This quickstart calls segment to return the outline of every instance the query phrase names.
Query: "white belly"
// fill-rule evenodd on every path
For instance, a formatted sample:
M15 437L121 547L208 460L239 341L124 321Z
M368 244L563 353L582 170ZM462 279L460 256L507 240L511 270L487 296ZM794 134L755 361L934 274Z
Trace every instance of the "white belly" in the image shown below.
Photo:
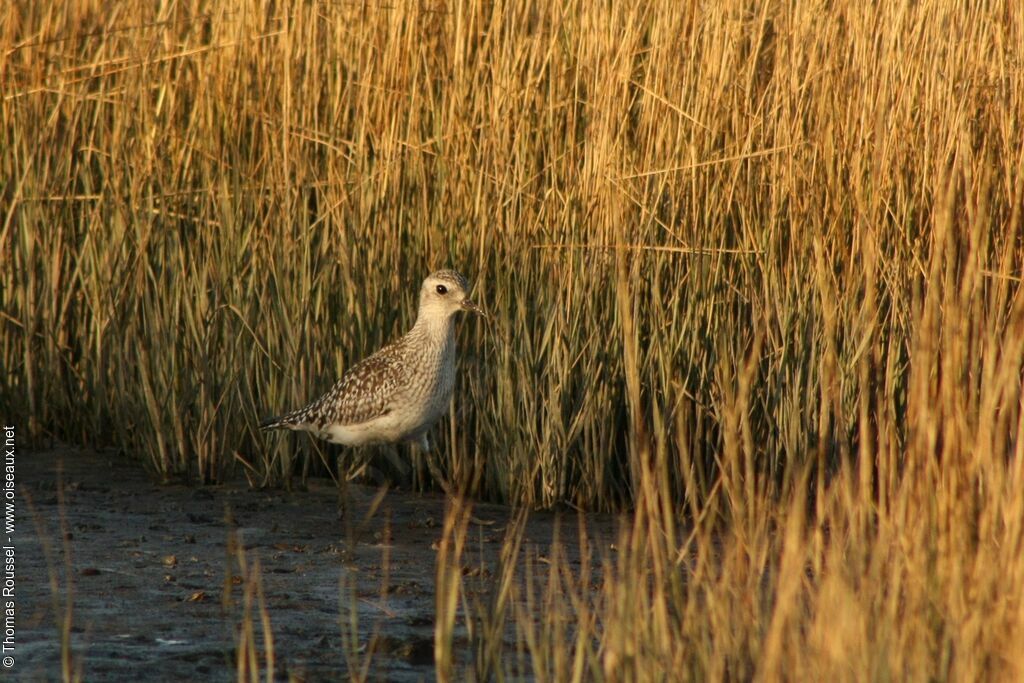
M416 440L442 415L448 404L442 405L434 405L422 406L423 410L409 411L395 411L366 422L352 425L334 424L313 432L317 436L330 442L350 446L359 446L380 443L391 443Z

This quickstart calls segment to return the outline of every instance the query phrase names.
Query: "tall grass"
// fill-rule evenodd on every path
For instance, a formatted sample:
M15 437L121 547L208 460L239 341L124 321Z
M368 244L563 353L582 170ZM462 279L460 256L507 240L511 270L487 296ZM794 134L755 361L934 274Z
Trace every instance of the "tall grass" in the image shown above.
M295 473L309 441L262 437L253 431L258 416L301 404L328 386L339 372L412 323L417 283L432 267L455 266L469 274L492 315L491 325L464 324L462 381L444 441L446 470L473 494L537 506L563 500L602 509L635 500L644 452L657 453L664 485L678 499L705 499L718 472L745 482L728 504L749 517L753 488L780 491L807 462L815 462L819 505L830 466L857 459L860 485L888 506L911 446L940 427L938 410L957 411L959 429L970 433L982 410L995 414L993 461L1015 443L1019 365L997 353L1014 328L1021 281L1022 16L1014 3L813 3L451 3L90 3L11 3L2 12L3 338L2 409L28 422L37 437L114 445L146 458L160 475L216 480L240 457L270 483ZM945 379L944 401L914 408L909 396ZM936 372L955 362L963 381Z
M0 108L2 411L28 423L36 437L115 445L145 458L160 475L215 480L242 458L264 482L281 482L311 455L308 440L264 438L253 431L258 417L309 400L346 367L412 323L417 282L432 268L452 265L472 277L492 322L463 324L461 380L450 423L440 430L446 471L473 495L531 506L636 507L633 527L607 562L596 601L572 570L538 619L573 613L583 631L574 638L541 638L514 609L539 676L645 680L667 670L692 679L1013 679L1024 675L1024 416L1023 403L1024 14L1016 2L669 2L280 2L73 2L6 4L0 15ZM449 634L458 580L439 564L439 635ZM479 649L484 672L498 667L491 646ZM455 667L439 636L438 661L447 675Z

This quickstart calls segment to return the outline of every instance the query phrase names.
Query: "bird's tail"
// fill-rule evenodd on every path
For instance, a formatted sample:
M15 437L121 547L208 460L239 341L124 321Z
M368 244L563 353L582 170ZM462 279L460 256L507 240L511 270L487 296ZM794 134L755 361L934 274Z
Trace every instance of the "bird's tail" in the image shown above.
M269 430L285 428L291 429L295 429L298 423L296 412L283 415L271 417L265 419L259 423L259 430Z
M279 416L271 417L264 420L258 425L261 430L267 430L285 428L296 430L308 429L311 424L313 415L320 403L315 403L310 405Z

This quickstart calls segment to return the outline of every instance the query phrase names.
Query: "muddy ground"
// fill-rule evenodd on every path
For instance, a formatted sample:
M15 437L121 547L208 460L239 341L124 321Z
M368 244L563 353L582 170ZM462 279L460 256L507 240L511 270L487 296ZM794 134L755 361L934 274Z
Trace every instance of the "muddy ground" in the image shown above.
M159 486L140 467L112 454L58 449L20 455L17 465L18 509L15 542L17 562L17 641L14 653L16 680L60 680L62 673L61 621L70 609L72 666L86 680L236 680L239 625L243 623L245 584L235 538L249 565L258 558L266 606L272 628L276 679L316 681L349 677L341 618L350 619L353 604L359 622L357 652L362 661L370 650L370 680L418 681L434 679L435 570L445 513L445 497L389 490L367 524L362 524L379 490L351 485L349 510L339 518L339 494L331 480L313 480L305 491L258 491L240 483L209 487ZM502 506L475 504L462 572L484 592L514 511ZM571 562L578 562L576 513L535 512L528 517L521 563L545 557L557 525ZM587 516L594 547L611 542L616 524L611 517ZM473 656L461 612L454 640L462 666L468 666ZM253 623L259 651L264 649L258 612ZM506 657L515 657L515 647L506 647Z

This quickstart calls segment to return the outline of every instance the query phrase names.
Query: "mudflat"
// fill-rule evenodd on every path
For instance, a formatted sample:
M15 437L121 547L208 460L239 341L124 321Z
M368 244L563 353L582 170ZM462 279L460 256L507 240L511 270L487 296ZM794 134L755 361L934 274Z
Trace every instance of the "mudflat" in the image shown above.
M243 482L205 487L155 484L141 466L113 454L60 448L24 454L18 460L17 569L17 636L14 673L17 680L56 680L65 668L86 680L238 680L240 667L265 671L272 660L276 680L336 680L362 670L370 680L434 680L435 592L438 550L449 505L444 496L349 485L345 513L340 514L339 491L330 479L311 481L305 491L253 490ZM504 506L476 504L461 557L462 594L452 641L457 671L474 666L473 605L486 606L501 550L516 511ZM543 576L542 566L553 542L571 566L580 562L577 513L534 512L526 522L516 576ZM529 679L529 665L509 621L502 657L504 670ZM586 526L594 547L608 547L616 523L612 516L587 515ZM264 632L267 624L272 635L272 659Z

